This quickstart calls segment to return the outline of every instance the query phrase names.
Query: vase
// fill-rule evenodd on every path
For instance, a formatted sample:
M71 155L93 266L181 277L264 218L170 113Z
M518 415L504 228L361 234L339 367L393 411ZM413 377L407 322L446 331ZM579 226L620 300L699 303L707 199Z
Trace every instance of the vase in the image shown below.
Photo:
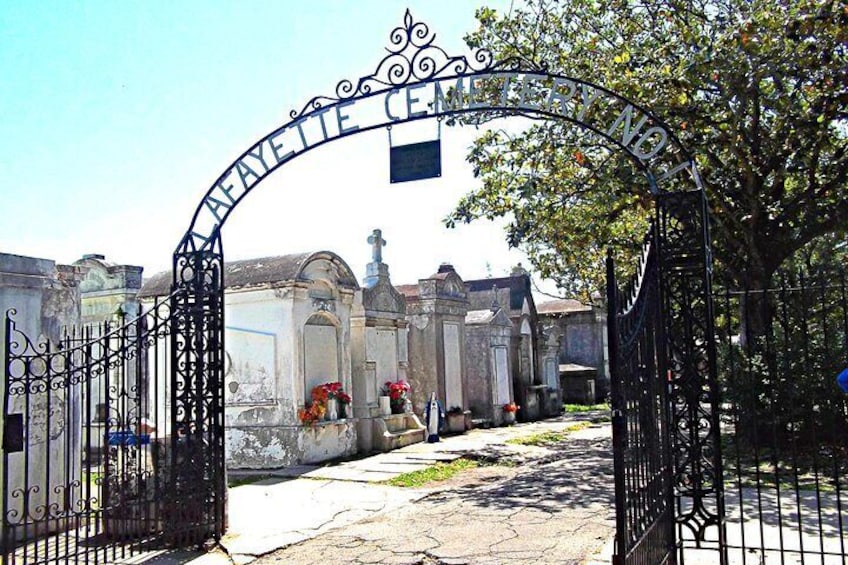
M345 419L348 417L347 414L347 404L345 403L339 403L338 416L339 419Z
M390 396L380 396L378 400L379 401L380 415L386 416L390 415L392 411L391 407Z
M400 414L404 413L405 405L403 401L395 401L391 403L391 414Z
M514 424L516 420L516 416L515 412L509 412L505 411L503 420L506 425L510 425Z
M325 415L325 420L329 421L333 421L338 419L338 402L336 398L331 398L327 400L327 407Z

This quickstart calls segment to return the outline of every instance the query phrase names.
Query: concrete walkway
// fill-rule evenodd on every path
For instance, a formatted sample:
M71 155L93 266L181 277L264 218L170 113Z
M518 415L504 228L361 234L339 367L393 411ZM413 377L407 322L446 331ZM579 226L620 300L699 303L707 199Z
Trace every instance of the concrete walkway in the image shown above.
M218 549L203 555L163 555L147 563L191 563L195 565L219 565L233 563L395 563L585 563L613 536L612 460L609 424L601 424L570 432L567 441L547 447L521 446L504 443L509 439L551 431L564 431L582 418L566 416L546 421L471 432L432 444L416 444L392 452L322 467L302 467L262 473L269 478L229 489L229 528ZM403 473L464 456L505 463L463 472L456 480L423 489L392 487L379 483Z

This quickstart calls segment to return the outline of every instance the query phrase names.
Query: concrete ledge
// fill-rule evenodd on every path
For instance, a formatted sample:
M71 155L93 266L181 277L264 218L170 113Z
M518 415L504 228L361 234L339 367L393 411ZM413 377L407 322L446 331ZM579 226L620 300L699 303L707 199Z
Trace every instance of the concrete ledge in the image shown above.
M405 413L372 419L375 442L374 448L379 451L386 452L416 443L423 442L425 438L426 429L414 413Z

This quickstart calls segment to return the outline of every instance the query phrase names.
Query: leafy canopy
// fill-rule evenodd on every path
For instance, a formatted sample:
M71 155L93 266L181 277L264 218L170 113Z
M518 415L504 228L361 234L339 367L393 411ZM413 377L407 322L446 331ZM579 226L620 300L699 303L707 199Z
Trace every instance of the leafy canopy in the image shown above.
M805 245L826 235L845 240L848 211L846 146L848 89L848 5L843 1L777 0L527 0L504 15L486 7L477 11L479 28L465 38L471 48L489 48L498 60L516 56L549 71L598 83L648 109L675 129L684 146L695 154L712 210L712 231L717 271L723 282L762 285L778 267ZM542 276L553 278L567 292L585 294L602 286L604 248L634 249L641 239L652 204L641 172L623 153L600 138L565 123L540 120L522 131L491 130L478 137L467 157L483 184L465 196L445 222L449 225L481 218L508 217L507 241L524 249Z

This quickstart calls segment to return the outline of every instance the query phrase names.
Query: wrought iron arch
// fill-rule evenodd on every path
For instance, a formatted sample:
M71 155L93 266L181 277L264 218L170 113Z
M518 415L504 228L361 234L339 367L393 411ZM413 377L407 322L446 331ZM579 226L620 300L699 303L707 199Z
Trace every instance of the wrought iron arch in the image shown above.
M370 75L337 83L334 94L313 97L299 110L292 110L288 121L251 145L218 177L199 202L188 228L173 254L174 326L172 338L177 360L173 377L173 429L194 429L204 440L185 444L204 451L185 455L201 466L176 477L178 494L210 502L205 520L195 521L197 535L221 535L224 529L223 416L223 258L221 229L237 205L269 174L300 155L329 142L390 125L487 111L500 116L526 115L571 123L599 136L620 149L644 175L649 190L656 200L660 246L666 348L670 362L674 480L679 523L693 531L697 544L706 538L708 527L717 526L722 539L723 501L712 330L710 254L706 199L694 158L686 151L671 128L645 108L595 83L547 71L546 66L520 59L495 60L487 50L477 50L469 56L452 56L435 43L435 34L407 11L402 25L392 30L387 54ZM207 479L199 482L198 471Z

